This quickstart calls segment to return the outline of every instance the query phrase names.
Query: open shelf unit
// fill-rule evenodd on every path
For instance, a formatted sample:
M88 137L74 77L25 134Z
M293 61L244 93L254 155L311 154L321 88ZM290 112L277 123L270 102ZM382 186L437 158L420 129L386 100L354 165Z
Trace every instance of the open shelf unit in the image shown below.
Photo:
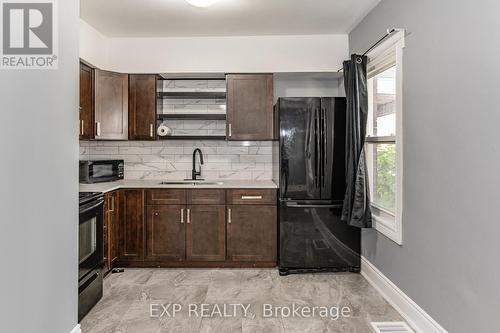
M226 92L214 91L169 91L165 92L158 92L158 98L166 98L177 99L175 98L184 99L226 99Z
M191 136L183 135L180 135L176 136L163 136L165 137L158 136L158 140L225 140L226 136L207 135Z
M197 124L196 121L226 121L227 117L225 113L208 110L202 110L204 105L224 105L227 98L225 88L225 75L221 75L210 77L206 77L174 75L170 77L167 75L158 80L157 99L161 109L157 115L157 127L163 124L169 127L173 130L173 135L165 136L161 137L157 136L158 140L226 140L224 130L217 131L212 135L207 135L207 131L193 130L191 124ZM183 108L167 113L163 113L163 105L171 104L170 108L176 108L180 105L196 105L202 107L189 108L193 112L188 112ZM177 129L181 129L183 134L175 135ZM171 81L167 84L163 85L165 81ZM217 128L221 128L221 124L217 124ZM188 121L190 126L186 126ZM174 101L167 102L169 99ZM199 81L197 82L190 82L188 81ZM183 128L185 123L186 129Z
M159 114L157 115L158 119L163 120L169 119L178 120L226 120L226 114L219 114Z

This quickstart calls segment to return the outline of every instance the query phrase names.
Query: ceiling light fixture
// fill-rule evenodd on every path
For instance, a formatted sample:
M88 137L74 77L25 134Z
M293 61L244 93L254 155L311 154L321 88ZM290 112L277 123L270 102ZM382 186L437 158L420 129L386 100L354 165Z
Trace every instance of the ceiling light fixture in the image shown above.
M208 7L212 5L219 0L186 0L188 3L194 6L199 7Z

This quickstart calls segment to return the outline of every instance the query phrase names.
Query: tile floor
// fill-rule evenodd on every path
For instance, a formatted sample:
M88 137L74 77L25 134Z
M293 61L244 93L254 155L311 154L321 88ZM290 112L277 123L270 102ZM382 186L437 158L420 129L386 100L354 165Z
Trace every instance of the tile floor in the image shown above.
M401 317L361 275L349 273L292 275L280 278L276 269L126 269L124 273L108 275L104 282L104 297L81 323L82 333L130 333L205 332L270 332L354 332L359 333L370 332L369 321L402 321ZM349 317L335 319L320 316L318 311L314 318L279 316L275 318L264 317L263 304L290 307L294 305L304 307L348 307L350 311ZM225 303L228 317L233 313L233 308L228 304L242 304L250 307L247 314L237 306L236 316L223 318L216 311L214 317L201 317L201 304L208 304L209 313L217 307L222 311ZM150 317L150 308L152 303L156 316L163 311L160 304L175 304L181 304L182 309L172 318L172 308L160 318ZM188 308L192 303L193 309L190 317Z

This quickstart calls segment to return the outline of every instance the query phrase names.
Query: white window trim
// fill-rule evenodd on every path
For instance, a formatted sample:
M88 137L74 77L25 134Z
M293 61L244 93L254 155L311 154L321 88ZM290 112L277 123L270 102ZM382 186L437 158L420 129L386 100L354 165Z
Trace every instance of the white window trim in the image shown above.
M378 210L376 206L372 205L373 209L372 215L374 228L381 233L399 245L403 244L402 222L403 208L403 50L405 46L405 29L398 29L392 35L374 49L367 53L368 59L373 59L384 53L391 48L395 48L396 52L396 138L396 207L394 217L389 214L377 214Z

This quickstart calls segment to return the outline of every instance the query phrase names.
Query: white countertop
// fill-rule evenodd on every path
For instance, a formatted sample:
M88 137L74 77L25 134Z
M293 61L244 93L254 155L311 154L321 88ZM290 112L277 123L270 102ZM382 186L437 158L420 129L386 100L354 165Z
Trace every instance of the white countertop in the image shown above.
M201 183L196 185L190 184L161 184L162 180L121 180L121 181L92 184L80 184L79 188L80 192L102 192L104 193L123 188L183 188L188 189L209 188L223 189L240 188L249 188L274 189L278 188L277 184L270 180L207 180L205 181L214 184L205 184ZM176 181L174 180L166 180L167 181Z

